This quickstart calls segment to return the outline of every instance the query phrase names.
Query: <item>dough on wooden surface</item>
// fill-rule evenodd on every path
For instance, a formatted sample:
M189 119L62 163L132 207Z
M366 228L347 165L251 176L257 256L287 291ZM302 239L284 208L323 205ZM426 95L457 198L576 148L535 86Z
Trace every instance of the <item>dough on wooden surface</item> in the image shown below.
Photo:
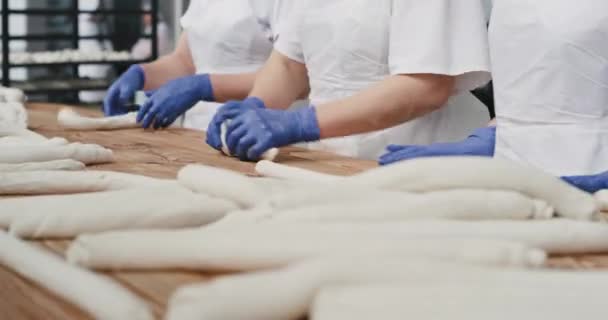
M28 137L16 136L9 136L5 137L0 137L0 147L21 146L21 147L26 146L62 146L70 144L66 139L57 137L45 140L32 139Z
M24 106L21 102L0 102L0 127L10 127L22 129L26 129L28 124L28 116Z
M85 169L86 165L78 161L67 159L65 160L59 160L43 162L33 162L17 164L0 164L0 173L5 172L11 172L34 171L53 171L57 170L66 171L77 171ZM2 185L1 181L0 185Z
M139 229L172 229L203 226L219 219L228 212L237 208L234 204L228 201L197 194L176 185L170 185L165 187L141 188L109 192L73 195L39 197L27 199L14 199L6 204L0 200L1 207L15 210L19 209L19 213L13 216L13 220L10 226L10 232L15 235L27 238L69 238L85 233L93 233L116 230Z
M16 137L40 141L44 142L49 139L33 131L21 128L14 127L13 125L9 127L0 127L0 138L9 137Z
M70 261L85 266L102 269L184 269L214 271L243 271L273 268L312 258L359 254L443 259L449 261L462 261L487 265L499 265L536 266L544 264L544 252L513 241L472 238L416 238L400 232L385 233L375 232L353 232L346 230L287 229L249 226L241 228L227 229L202 228L194 230L113 232L95 235L84 235L77 238L68 251L67 256ZM122 248L118 252L115 248Z
M57 120L60 126L66 129L84 131L107 130L112 130L136 128L140 127L136 120L137 116L137 112L133 112L123 115L101 118L86 117L79 114L70 108L64 108L59 111Z
M262 160L257 163L255 169L258 174L265 177L304 181L313 182L332 182L343 178L343 177L327 174L317 172L272 162L273 161Z
M0 230L0 264L12 270L31 281L43 287L58 296L73 304L97 319L136 320L150 320L154 319L152 312L146 303L124 288L105 276L96 274L84 269L72 266L56 255L14 238Z
M114 162L113 152L110 150L98 145L88 144L73 143L65 146L14 146L0 147L0 163L11 163L15 164L29 162L41 162L57 160L70 159L82 162L86 164L100 164Z
M63 194L84 193L124 189L138 187L155 186L169 184L177 184L172 180L158 179L144 176L108 171L35 171L13 172L0 172L0 195L30 195Z
M594 196L597 201L599 206L600 206L601 211L606 212L608 212L608 190L602 190L598 192L594 195Z
M337 184L355 185L413 192L423 192L462 188L518 191L532 198L546 201L550 205L555 208L557 214L567 218L585 220L598 219L598 207L592 196L570 185L558 178L533 168L523 166L513 162L498 159L475 157L448 157L446 158L428 158L405 161L392 165L375 169L341 180Z

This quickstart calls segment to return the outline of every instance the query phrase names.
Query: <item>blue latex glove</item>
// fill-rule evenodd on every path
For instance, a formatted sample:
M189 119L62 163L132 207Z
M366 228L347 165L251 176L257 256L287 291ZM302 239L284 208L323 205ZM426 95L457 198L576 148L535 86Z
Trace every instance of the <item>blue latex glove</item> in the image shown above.
M608 189L608 171L596 175L580 176L562 177L562 181L563 180L572 185L582 190L590 193L594 193L601 190Z
M142 123L142 128L149 128L152 124L154 129L165 128L169 126L180 116L184 114L197 103L201 101L214 101L213 90L209 74L204 74L179 78L171 81L152 93L146 103L144 103L139 112L137 118L138 123Z
M320 130L318 124L315 108L312 106L290 111L254 108L241 109L238 115L232 119L227 129L226 138L227 147L235 155L244 161L255 161L259 160L263 153L272 148L285 146L295 143L302 142L315 141L320 139Z
M145 73L143 69L140 65L133 65L114 82L110 87L107 94L104 99L103 108L105 116L113 116L127 113L129 111L126 105L131 103L129 102L134 96L136 92L143 89L145 82Z
M474 133L464 140L459 142L451 143L440 143L428 145L417 145L405 146L391 145L387 147L388 152L382 156L379 161L379 165L386 165L405 160L427 157L450 156L471 156L490 157L494 156L496 127L486 127L475 130Z
M221 126L223 122L234 118L240 114L243 110L256 108L257 109L265 109L266 107L264 103L261 99L254 97L250 97L242 101L230 101L219 108L209 125L206 133L207 135L206 141L209 145L218 150L221 150L222 145L221 138Z

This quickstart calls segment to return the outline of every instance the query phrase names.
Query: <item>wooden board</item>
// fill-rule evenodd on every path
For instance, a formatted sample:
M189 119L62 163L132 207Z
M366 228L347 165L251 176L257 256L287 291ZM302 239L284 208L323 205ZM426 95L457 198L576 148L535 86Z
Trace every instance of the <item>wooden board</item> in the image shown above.
M247 174L254 175L254 165L225 157L206 145L203 132L183 129L175 129L160 131L145 131L140 129L100 132L64 131L57 126L56 113L61 106L49 104L29 104L31 128L48 137L66 137L69 141L99 144L114 150L117 162L112 164L96 166L96 169L117 171L163 178L174 178L178 170L186 164L199 163L228 169ZM0 267L0 319L58 319L77 320L89 318L86 314L10 271ZM214 276L192 272L111 272L107 274L149 302L158 318L162 318L170 295L179 286L208 280ZM375 162L356 160L337 156L329 153L309 151L296 148L285 148L278 159L282 163L326 173L341 175L350 175L376 166ZM608 269L608 255L607 256L552 257L549 264L555 268L580 269ZM64 241L45 241L37 244L58 254L62 255L70 242ZM84 114L99 115L99 112L88 110L77 110Z

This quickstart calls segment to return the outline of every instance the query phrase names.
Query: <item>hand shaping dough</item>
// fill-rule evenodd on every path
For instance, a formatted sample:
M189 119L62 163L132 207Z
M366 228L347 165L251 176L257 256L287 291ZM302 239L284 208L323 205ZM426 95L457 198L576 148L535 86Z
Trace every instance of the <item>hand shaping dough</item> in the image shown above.
M201 284L182 287L170 298L167 320L193 320L197 319L214 320L279 320L304 318L310 308L317 293L324 287L339 285L389 284L402 283L422 284L433 281L440 281L456 278L472 282L499 274L497 270L468 265L439 263L430 261L378 256L369 256L360 258L349 258L318 260L294 265L280 270L225 277ZM381 317L373 317L369 319L385 319Z
M276 180L265 178L251 178L228 170L200 165L189 165L179 171L178 180L180 184L196 192L230 200L238 204L243 208L251 208L268 196L284 190L301 190L310 185L296 184L286 181Z
M129 188L140 187L164 185L168 184L177 185L173 180L165 180L117 172L101 171L31 171L29 172L0 172L0 195L31 195L83 193L125 189Z
M224 154L228 156L232 156L231 152L230 151L227 146L226 138L227 126L229 121L225 121L221 126L221 130L220 137L222 145L221 149ZM262 159L269 161L274 161L276 157L277 157L279 153L279 149L275 148L272 148L262 154Z
M27 129L28 116L25 108L21 102L0 102L0 127L11 127L23 129Z
M504 160L476 157L450 157L446 158L429 158L406 161L393 165L371 170L342 180L338 184L347 184L351 186L365 186L371 188L379 188L412 192L423 192L462 188L475 189L508 190L520 192L534 199L544 200L555 209L558 215L568 218L586 220L598 218L598 208L592 196L571 186L559 179L541 171Z
M280 267L296 262L312 258L351 255L377 255L436 258L451 261L463 261L488 265L499 265L536 266L544 264L544 252L513 241L464 238L415 238L403 233L353 232L346 230L324 232L275 229L250 227L216 230L214 228L182 231L153 231L119 232L95 235L79 236L69 249L67 254L69 261L89 267L104 269L186 269L212 271L246 271Z
M41 162L57 160L70 159L82 162L86 164L99 164L113 162L113 154L111 150L102 147L98 145L88 144L73 143L65 146L18 146L0 147L0 163L8 163Z
M36 162L17 164L0 164L0 174L3 172L12 172L35 171L52 171L56 170L69 171L75 171L82 170L86 167L84 163L69 159L64 160L59 160L43 162ZM4 187L3 186L3 182L0 182L0 188Z
M217 220L228 212L237 208L233 203L220 199L216 199L193 193L187 189L172 185L167 187L139 188L121 191L63 196L51 196L32 198L0 200L0 205L7 210L20 208L18 214L14 215L10 228L11 233L20 237L35 238L69 238L85 233L94 233L107 231L133 229L167 229L202 226ZM8 201L8 206L1 202Z
M316 222L320 223L335 222L380 222L431 219L484 220L515 220L548 219L553 218L553 209L543 202L533 200L516 192L504 191L472 190L461 189L433 192L422 194L411 194L396 192L372 192L366 195L362 194L349 199L342 199L305 205L290 209L274 210L255 209L250 212L237 213L242 222L271 220L300 223L305 222ZM226 218L236 222L236 218L228 217ZM306 198L304 193L301 198Z
M601 211L606 212L608 212L608 190L601 190L595 194L595 197L600 207Z
M83 117L70 108L63 108L58 114L58 124L65 129L86 131L103 130L112 130L136 128L140 127L136 120L137 116L137 112L133 112L118 116L99 118Z
M343 178L338 176L331 175L294 167L276 163L270 161L262 160L256 164L255 169L258 174L262 176L290 180L313 182L329 182L336 181Z
M0 231L0 264L18 273L24 277L40 285L53 293L87 312L96 319L139 320L150 320L154 318L148 306L133 294L108 278L68 264L58 257L12 237Z

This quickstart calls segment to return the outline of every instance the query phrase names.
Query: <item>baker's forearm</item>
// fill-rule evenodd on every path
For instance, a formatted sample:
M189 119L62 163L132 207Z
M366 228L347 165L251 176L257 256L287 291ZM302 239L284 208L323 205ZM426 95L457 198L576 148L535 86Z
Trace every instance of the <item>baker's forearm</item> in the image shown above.
M290 59L274 50L268 61L258 74L252 91L249 95L262 99L269 108L286 109L295 101L308 94L308 80L307 71L305 65Z
M161 57L153 62L141 65L145 73L145 80L144 90L155 90L167 83L167 82L178 78L195 74L195 68L185 32L180 38L178 45L175 51L168 55Z
M389 128L419 117L441 108L448 100L453 90L454 78L449 76L420 74L422 75L400 75L392 76L377 84L351 97L316 106L318 121L322 139L369 132Z
M243 100L248 96L252 89L258 73L253 71L252 73L234 74L211 74L211 80L215 102L226 102L230 100Z

